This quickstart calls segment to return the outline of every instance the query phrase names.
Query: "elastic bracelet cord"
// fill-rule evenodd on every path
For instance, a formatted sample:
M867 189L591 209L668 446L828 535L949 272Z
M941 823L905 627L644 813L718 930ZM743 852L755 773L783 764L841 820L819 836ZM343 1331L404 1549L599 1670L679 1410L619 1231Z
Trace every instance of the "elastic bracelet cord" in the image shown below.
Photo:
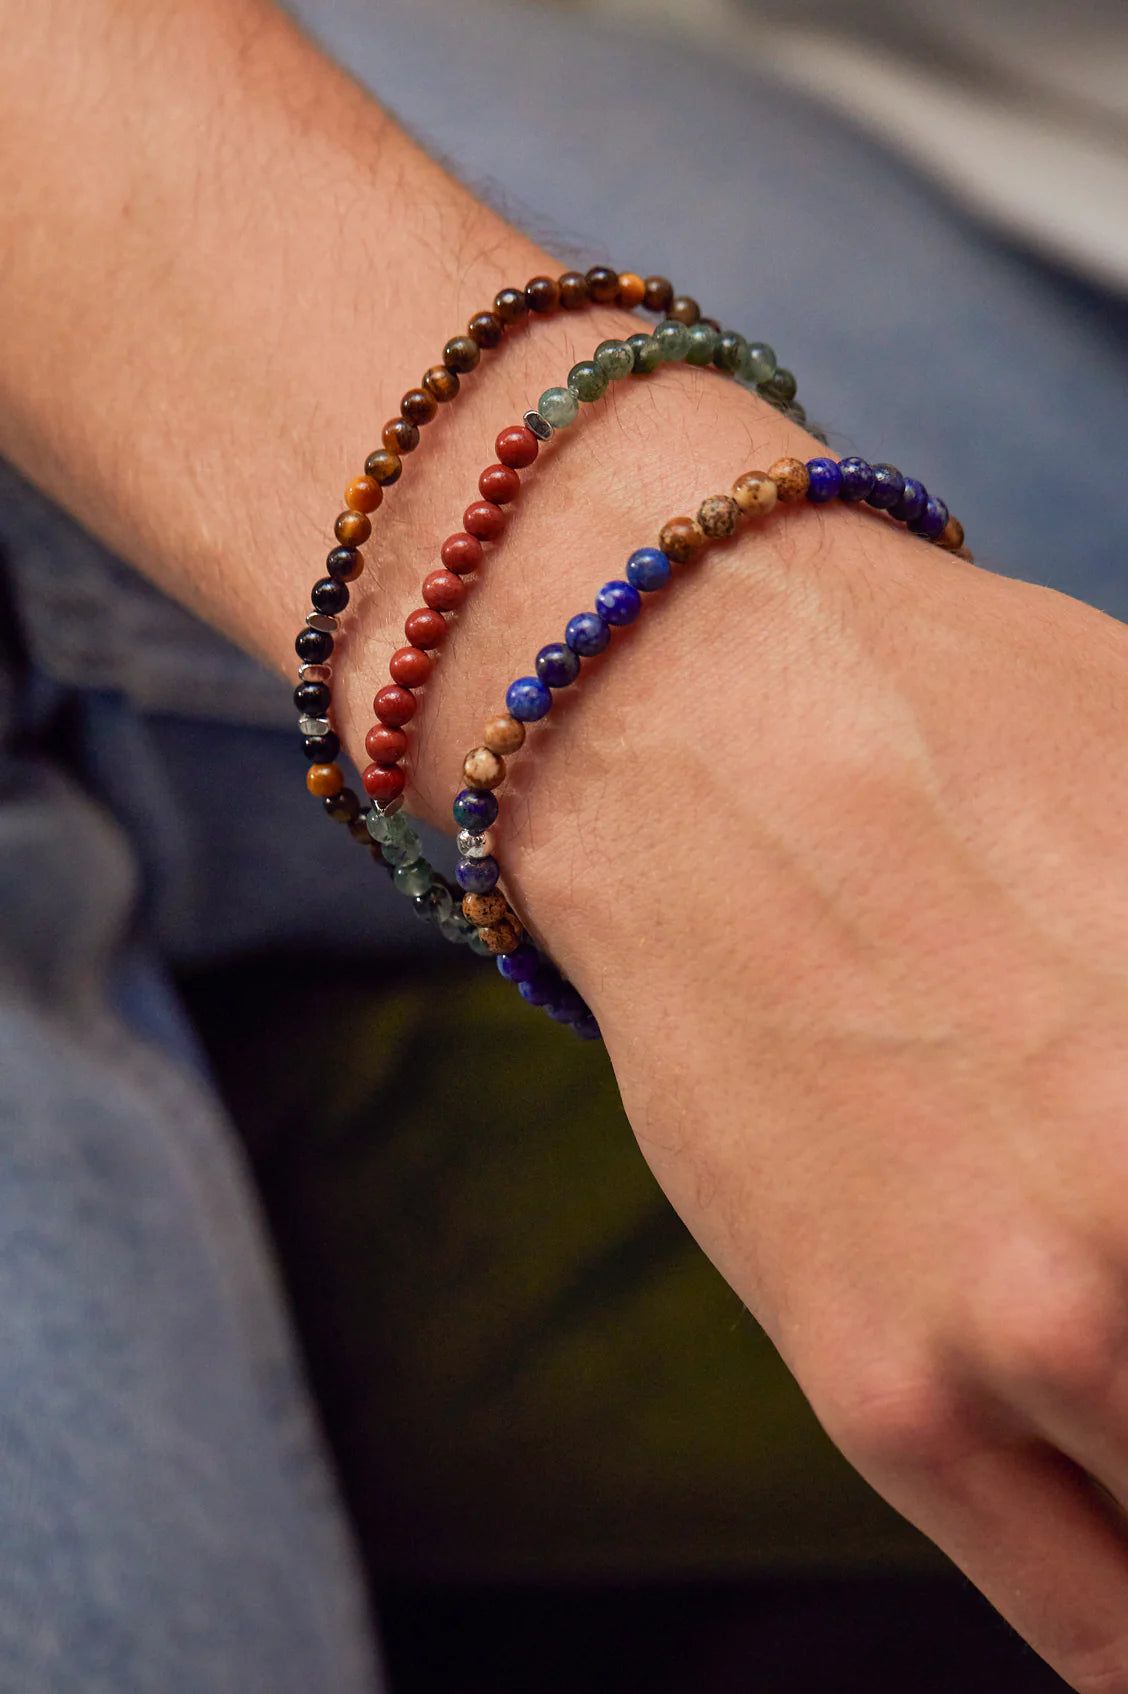
M535 674L517 677L506 690L505 711L487 721L480 744L467 753L453 810L461 856L456 875L463 892L462 915L478 927L479 940L497 957L501 975L516 983L523 997L586 1039L596 1039L600 1032L590 1009L543 952L529 940L515 911L497 886L501 870L488 832L499 818L498 790L506 780L507 762L526 742L526 725L549 715L555 693L577 682L584 660L594 658L608 649L614 629L633 623L642 611L645 596L666 588L673 581L672 563L684 564L699 556L707 545L732 538L742 518L766 519L778 504L863 502L883 512L921 538L969 560L962 525L917 479L903 476L895 467L851 457L842 460L782 458L765 472L752 470L738 477L729 494L707 497L694 517L674 517L661 528L657 545L637 549L627 561L625 579L607 581L595 596L594 610L580 612L568 622L563 640L542 647L535 660Z

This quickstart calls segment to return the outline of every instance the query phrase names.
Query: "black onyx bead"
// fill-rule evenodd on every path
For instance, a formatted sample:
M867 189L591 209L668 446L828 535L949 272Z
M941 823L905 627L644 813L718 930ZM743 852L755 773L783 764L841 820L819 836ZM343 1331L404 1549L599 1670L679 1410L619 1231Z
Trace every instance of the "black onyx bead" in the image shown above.
M312 763L330 763L335 760L341 749L340 740L334 732L330 731L323 735L306 737L303 741L303 750L307 759Z
M314 610L323 614L336 615L344 611L350 600L350 591L346 582L327 577L320 580L315 584L311 592L311 600Z
M331 692L326 683L302 682L295 688L293 698L295 706L302 715L317 717L323 716L331 704Z
M341 546L331 550L326 559L326 568L330 576L336 579L352 577L356 572L362 556L358 548L346 546Z
M295 642L295 650L300 660L304 663L318 664L325 663L331 656L334 646L332 633L311 628L305 628L298 635Z
M322 803L328 816L336 821L347 823L358 817L360 810L359 798L354 791L346 787L339 790L336 794L326 797Z

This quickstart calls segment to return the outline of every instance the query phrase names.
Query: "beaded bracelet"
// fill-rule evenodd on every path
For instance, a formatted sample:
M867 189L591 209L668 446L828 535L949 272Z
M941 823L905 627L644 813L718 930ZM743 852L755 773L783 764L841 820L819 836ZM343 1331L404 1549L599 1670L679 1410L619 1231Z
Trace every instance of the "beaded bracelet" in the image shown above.
M506 711L487 721L481 743L466 755L462 775L468 785L459 792L452 806L462 854L456 875L463 892L462 915L474 923L503 976L516 983L524 998L590 1040L600 1033L589 1008L548 958L526 938L518 916L497 886L501 872L488 831L500 815L496 791L506 779L506 761L524 745L527 724L544 718L551 710L554 692L575 683L583 661L607 649L613 628L634 623L643 608L643 595L664 589L671 581L671 563L686 563L710 543L731 538L743 517L766 518L778 503L864 502L904 524L910 532L970 560L960 522L916 479L903 476L895 467L852 457L841 460L781 458L765 472L749 471L738 477L729 494L706 498L695 517L672 518L659 532L658 545L637 549L627 561L626 579L606 582L595 597L595 610L578 613L567 624L564 641L545 645L536 656L535 674L517 678L506 691Z

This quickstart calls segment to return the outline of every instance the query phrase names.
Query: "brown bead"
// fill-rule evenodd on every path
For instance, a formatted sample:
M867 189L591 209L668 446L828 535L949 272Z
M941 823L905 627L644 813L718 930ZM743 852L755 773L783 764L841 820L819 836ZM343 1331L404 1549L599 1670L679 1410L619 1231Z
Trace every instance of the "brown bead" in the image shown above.
M424 388L417 388L406 392L401 400L401 415L409 422L418 427L426 424L434 418L438 409L437 399Z
M398 762L407 751L408 741L402 729L378 723L369 729L365 738L365 747L369 756L376 764L389 766Z
M697 323L701 316L699 304L696 300L688 296L677 296L671 302L666 314L667 318L679 321L688 326Z
M663 527L659 536L659 548L676 563L685 563L693 557L705 543L706 537L695 519L685 516L679 516L668 521Z
M405 620L404 633L411 644L422 649L432 649L441 645L448 633L448 626L441 613L428 607L415 609Z
M942 548L954 552L962 548L964 544L965 534L962 524L954 515L950 515L944 528L937 540L936 544Z
M506 714L502 714L488 721L485 727L482 738L483 745L492 753L498 755L511 755L521 748L525 740L526 731L523 723Z
M443 348L443 364L452 371L460 375L468 374L476 369L480 362L481 350L470 334L452 337Z
M591 296L586 278L577 271L571 270L562 274L558 280L560 306L566 310L577 310L585 308L590 302Z
M804 462L792 457L784 457L770 465L767 475L776 483L779 501L787 503L794 503L805 499L809 486L809 474Z
M362 544L371 536L371 522L363 512L348 510L341 513L336 520L333 530L340 545L354 547Z
M353 581L361 575L364 568L364 560L363 555L356 547L347 550L353 554L353 562L350 568L342 568L344 560L335 560L331 575L337 580L348 583Z
M489 948L490 952L496 955L504 955L514 952L521 943L522 931L514 919L503 919L499 923L480 928L478 934Z
M707 498L700 507L697 514L697 521L705 536L711 540L727 539L735 532L740 515L740 509L733 497L726 495L718 495Z
M778 492L775 482L764 472L752 471L742 475L733 486L732 495L740 509L749 516L765 517L777 504Z
M344 775L336 763L311 765L307 772L307 787L310 793L320 798L327 798L339 792L344 787Z
M539 315L547 315L555 310L559 302L560 291L558 283L552 278L545 276L537 276L527 283L525 289L525 297L530 310Z
M674 298L673 286L667 279L657 276L651 276L645 279L643 305L648 312L665 315Z
M592 301L598 304L611 304L617 299L619 288L619 274L606 266L595 266L587 271L586 278Z
M467 786L477 789L493 790L503 782L505 775L505 767L504 760L485 746L479 746L468 753L464 761L463 774Z
M394 484L399 478L402 472L402 460L398 453L384 447L371 453L365 461L365 474L384 487Z
M431 366L423 377L423 384L427 391L440 403L449 402L457 396L460 388L460 380L457 374L444 365Z
M389 674L394 682L406 688L414 688L425 684L431 674L432 662L426 652L413 645L397 649L393 654L389 662Z
M634 273L619 273L618 305L625 309L635 309L641 305L645 296L645 284L642 278Z
M511 917L511 909L508 902L502 894L493 891L483 894L468 893L463 896L461 906L462 914L469 921L480 927L494 924Z
M365 475L351 479L345 490L345 504L352 510L365 513L370 513L376 510L382 502L383 494L381 485L369 476Z
M507 288L500 291L495 298L494 309L504 325L510 326L523 322L527 317L529 308L522 289Z
M468 324L468 334L480 349L492 350L498 347L504 339L505 327L500 317L494 311L483 311L472 316Z
M418 446L420 435L418 427L401 416L387 421L382 432L382 440L385 448L399 456L408 454Z

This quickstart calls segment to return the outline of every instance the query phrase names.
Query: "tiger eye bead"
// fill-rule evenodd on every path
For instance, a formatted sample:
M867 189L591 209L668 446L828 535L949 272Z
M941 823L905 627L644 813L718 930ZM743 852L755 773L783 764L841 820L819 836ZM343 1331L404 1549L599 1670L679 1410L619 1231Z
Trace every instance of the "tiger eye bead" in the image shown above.
M479 746L468 753L464 761L463 774L467 787L490 791L504 782L505 768L504 760L485 746Z
M493 955L504 955L516 951L522 940L522 932L515 921L507 918L493 925L480 928L478 934Z
M418 427L401 416L390 420L386 423L382 432L382 441L385 449L399 456L408 454L418 446L420 435Z
M726 495L717 495L706 499L698 510L697 521L705 536L711 540L729 538L735 531L740 514L740 509L733 497Z
M936 545L946 550L955 552L963 547L965 536L964 528L959 520L954 515L949 515L946 525L936 540Z
M696 520L687 516L679 516L668 521L660 531L659 544L660 550L676 563L687 563L705 543L706 537Z
M495 297L494 310L504 325L508 327L522 322L527 318L529 309L523 290L507 288L500 291Z
M422 607L412 612L405 621L404 632L409 642L420 649L433 649L441 645L448 633L448 626L441 613L428 607Z
M539 315L548 315L558 307L560 293L559 286L555 279L545 276L537 276L530 280L525 286L525 297L530 310Z
M425 425L433 419L438 409L438 400L424 388L417 388L406 392L401 399L401 413L404 419L417 427Z
M766 516L777 505L778 491L775 482L765 473L753 471L741 476L732 487L732 497L743 512L751 516L760 517Z
M652 276L645 279L643 305L648 312L664 316L667 312L674 298L673 286L667 279L657 276Z
M467 334L453 337L448 341L443 350L443 364L451 371L461 375L468 374L476 369L480 361L481 355L480 348L471 335Z
M334 526L335 536L343 547L357 547L371 536L371 522L363 512L348 510L339 515Z
M619 278L617 273L607 266L594 266L586 272L586 279L592 301L598 304L609 304L615 302L619 291Z
M488 721L484 729L482 739L483 744L488 751L499 756L511 755L519 750L524 743L526 737L525 724L507 714L501 714Z
M472 316L467 327L468 335L481 350L495 350L504 339L505 327L500 317L494 311L483 311Z
M671 302L666 314L667 318L674 319L683 323L688 326L692 325L699 321L701 314L698 302L690 296L676 296Z
M352 478L345 488L345 505L355 511L369 514L379 508L384 494L381 487L371 476L366 475Z
M432 661L424 651L412 645L395 650L389 662L389 673L394 682L406 688L413 688L421 686L429 679L432 668Z
M810 479L806 464L802 461L792 457L783 457L770 466L767 474L776 485L779 501L786 503L795 503L805 499L808 491Z
M632 310L642 305L645 295L645 284L642 278L634 273L619 273L618 304L623 309Z
M436 401L443 403L453 400L458 394L460 387L460 379L456 373L444 365L440 364L429 368L423 377L423 386Z
M344 775L336 763L329 764L314 764L309 767L306 780L308 789L311 794L324 799L338 792L344 785Z
M558 280L560 306L566 310L578 310L588 306L591 297L589 286L583 274L572 270L562 274Z
M365 461L365 474L382 487L390 486L398 480L402 472L402 461L398 453L382 447L371 453Z
M511 909L504 895L494 891L482 894L472 893L464 894L461 906L463 916L479 927L495 924L511 918Z
M340 546L331 550L326 559L326 568L330 578L336 581L348 583L356 579L363 570L363 554L354 546Z

